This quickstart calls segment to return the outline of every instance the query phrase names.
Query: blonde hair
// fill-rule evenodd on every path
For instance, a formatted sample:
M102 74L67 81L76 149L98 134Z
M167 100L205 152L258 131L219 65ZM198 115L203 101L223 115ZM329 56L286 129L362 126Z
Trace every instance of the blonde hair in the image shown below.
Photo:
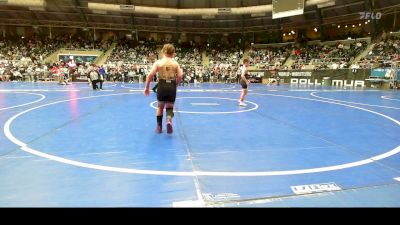
M162 54L173 55L175 52L175 47L171 44L165 44L162 49L161 52Z

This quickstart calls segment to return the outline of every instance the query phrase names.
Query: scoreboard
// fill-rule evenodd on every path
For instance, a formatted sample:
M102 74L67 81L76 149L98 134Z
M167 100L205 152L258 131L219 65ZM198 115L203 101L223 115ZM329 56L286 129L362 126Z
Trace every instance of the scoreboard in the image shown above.
M304 13L304 1L306 0L272 0L273 9L272 12L272 19L276 19L284 17L288 17L298 15L300 15Z

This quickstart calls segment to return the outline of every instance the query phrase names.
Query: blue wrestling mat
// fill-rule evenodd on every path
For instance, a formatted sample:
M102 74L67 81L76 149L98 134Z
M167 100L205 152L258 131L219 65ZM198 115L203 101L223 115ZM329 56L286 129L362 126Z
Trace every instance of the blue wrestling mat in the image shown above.
M105 83L103 91L92 91L86 83L63 86L52 83L0 83L0 121L3 131L0 135L0 207L44 206L49 207L229 207L237 206L246 207L400 207L400 95L398 91L355 88L339 88L316 86L267 86L259 84L251 84L245 107L239 107L240 84L200 84L196 86L179 87L176 103L173 134L154 132L156 121L155 114L156 96L153 92L149 97L144 97L142 84L121 84Z

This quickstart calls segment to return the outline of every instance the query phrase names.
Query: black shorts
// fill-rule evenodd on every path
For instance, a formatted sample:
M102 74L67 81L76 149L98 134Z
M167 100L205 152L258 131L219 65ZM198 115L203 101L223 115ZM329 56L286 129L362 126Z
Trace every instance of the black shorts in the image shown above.
M240 83L242 87L242 89L247 89L248 87L247 83L242 79L240 82Z
M177 92L176 82L175 80L169 81L164 80L160 79L158 83L157 94L157 100L161 102L169 102L174 103L176 98L176 90Z

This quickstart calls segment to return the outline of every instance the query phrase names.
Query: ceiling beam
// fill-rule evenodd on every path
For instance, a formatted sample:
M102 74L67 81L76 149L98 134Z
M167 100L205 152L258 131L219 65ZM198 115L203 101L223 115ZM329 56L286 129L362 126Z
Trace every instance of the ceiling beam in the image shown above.
M377 21L374 19L368 21L370 21L369 26L371 30L371 36L375 38L376 37L377 37L381 30L380 27L378 27ZM364 0L365 4L365 8L367 12L375 12L375 8L374 5L375 5L373 0ZM365 18L368 19L370 18Z
M242 35L242 39L244 36L244 23L245 25L244 20L244 15L239 16L241 17L241 23ZM241 0L240 3L240 7L244 7L244 3L243 0ZM244 47L244 40L242 40L243 45Z
M32 21L32 23L34 27L39 25L40 23L38 18L35 12L33 11L31 11Z
M130 13L129 21L129 25L128 25L132 33L134 31L135 27L135 18L133 13ZM132 5L132 1L130 0L126 0L126 4L128 5Z
M105 15L87 12L85 6L78 7L76 3L74 8L79 9L71 12L62 12L62 9L58 8L61 12L47 11L37 11L33 12L25 9L20 10L0 8L0 14L7 11L9 15L3 14L2 19L0 16L0 23L2 23L10 18L18 18L19 13L33 16L29 16L30 20L24 20L24 25L28 22L31 27L35 20L36 20L39 26L48 25L50 20L45 20L48 18L52 18L55 22L54 15L57 14L61 18L65 17L61 22L66 25L69 23L80 23L83 28L86 24L87 27L94 26L93 24L103 24L108 27L112 27L108 25L116 22L120 26L125 23L125 30L129 30L128 20L133 17L136 21L137 25L134 27L136 28L143 25L138 24L138 20L151 20L154 24L158 21L165 21L165 30L169 30L174 27L174 32L176 32L176 25L172 25L171 21L175 21L175 19L163 19L155 17L138 16L133 14L127 15L129 14L113 15L109 14ZM358 5L364 1L355 2L322 9L322 11L336 8L349 7L352 13L338 16L323 17L324 23L330 25L333 23L352 23L349 21L358 21L359 16L358 12L354 12L350 6ZM269 28L274 26L275 22L268 22L272 19L270 13L268 16L255 18L229 17L226 19L218 19L218 21L225 22L230 22L241 23L245 22L244 31L247 32L249 28L254 26L250 23L253 21L260 25L255 27L260 27ZM208 32L215 29L221 30L219 29L215 21L201 20L206 24L204 28L188 27L189 26L179 28L184 32L190 29L197 29L202 30L208 29ZM394 5L375 9L386 15L394 13L396 8L399 9L400 4L396 4ZM191 18L180 18L180 23L193 23L199 20ZM68 18L75 18L78 20L80 15L86 17L79 21L72 21ZM225 27L228 29L239 30L243 27L239 25L238 27L233 28ZM107 20L104 22L100 22L96 23L96 18ZM205 2L212 8L212 1L209 0ZM306 11L305 14L312 14L316 11ZM314 19L306 22L310 23L315 22L318 20ZM87 19L89 18L92 23L88 25ZM78 3L80 3L79 0L71 0ZM162 27L159 23L155 27ZM111 20L118 17L117 21ZM130 24L134 25L135 23L131 21ZM280 25L287 26L289 23ZM341 10L333 10L337 12ZM383 12L383 10L387 11L389 12ZM17 20L12 23L15 24Z
M74 12L35 12L36 16L45 15L51 15L56 14L61 16L64 15L71 17L78 17L79 15L78 13ZM337 16L323 17L324 20L337 19L342 18L343 21L348 21L349 16L359 16L359 12L354 12L356 13L344 14ZM115 15L89 14L85 14L88 16L99 17L112 18L129 19L129 15ZM24 13L28 14L32 12L28 10L18 10L4 9L0 9L0 13ZM141 17L135 16L135 18L139 19L157 21L157 20L166 21L176 21L173 19L166 19L150 17ZM270 16L263 17L245 18L244 21L247 22L261 20L270 20L273 18ZM220 19L217 21L228 22L241 22L243 18L239 18L235 19ZM195 22L199 20L194 19L181 19L181 21L186 22ZM385 9L387 10L394 11L393 7ZM274 25L273 24L269 24L265 23L264 26ZM307 14L314 14L315 12L307 12ZM207 20L203 20L207 23L210 22ZM400 4L396 6L400 9ZM385 11L385 15L390 12ZM307 22L313 21L315 20L307 20ZM0 22L4 18L0 18ZM64 22L68 22L67 18ZM41 18L40 22L44 21ZM127 26L127 24L124 25Z
M181 25L180 18L178 15L176 18L176 33L180 33L180 32L181 28L180 30ZM181 7L181 0L177 0L177 8L180 9ZM179 36L178 38L180 38Z
M330 10L335 9L337 9L345 7L350 7L352 6L364 4L364 1L358 1L356 2L350 3L338 5L332 6L330 7L322 8L322 11Z
M75 7L75 8L79 11L80 15L82 21L85 22L86 26L88 27L89 25L88 20L86 14L85 14L82 6L79 0L72 0Z

